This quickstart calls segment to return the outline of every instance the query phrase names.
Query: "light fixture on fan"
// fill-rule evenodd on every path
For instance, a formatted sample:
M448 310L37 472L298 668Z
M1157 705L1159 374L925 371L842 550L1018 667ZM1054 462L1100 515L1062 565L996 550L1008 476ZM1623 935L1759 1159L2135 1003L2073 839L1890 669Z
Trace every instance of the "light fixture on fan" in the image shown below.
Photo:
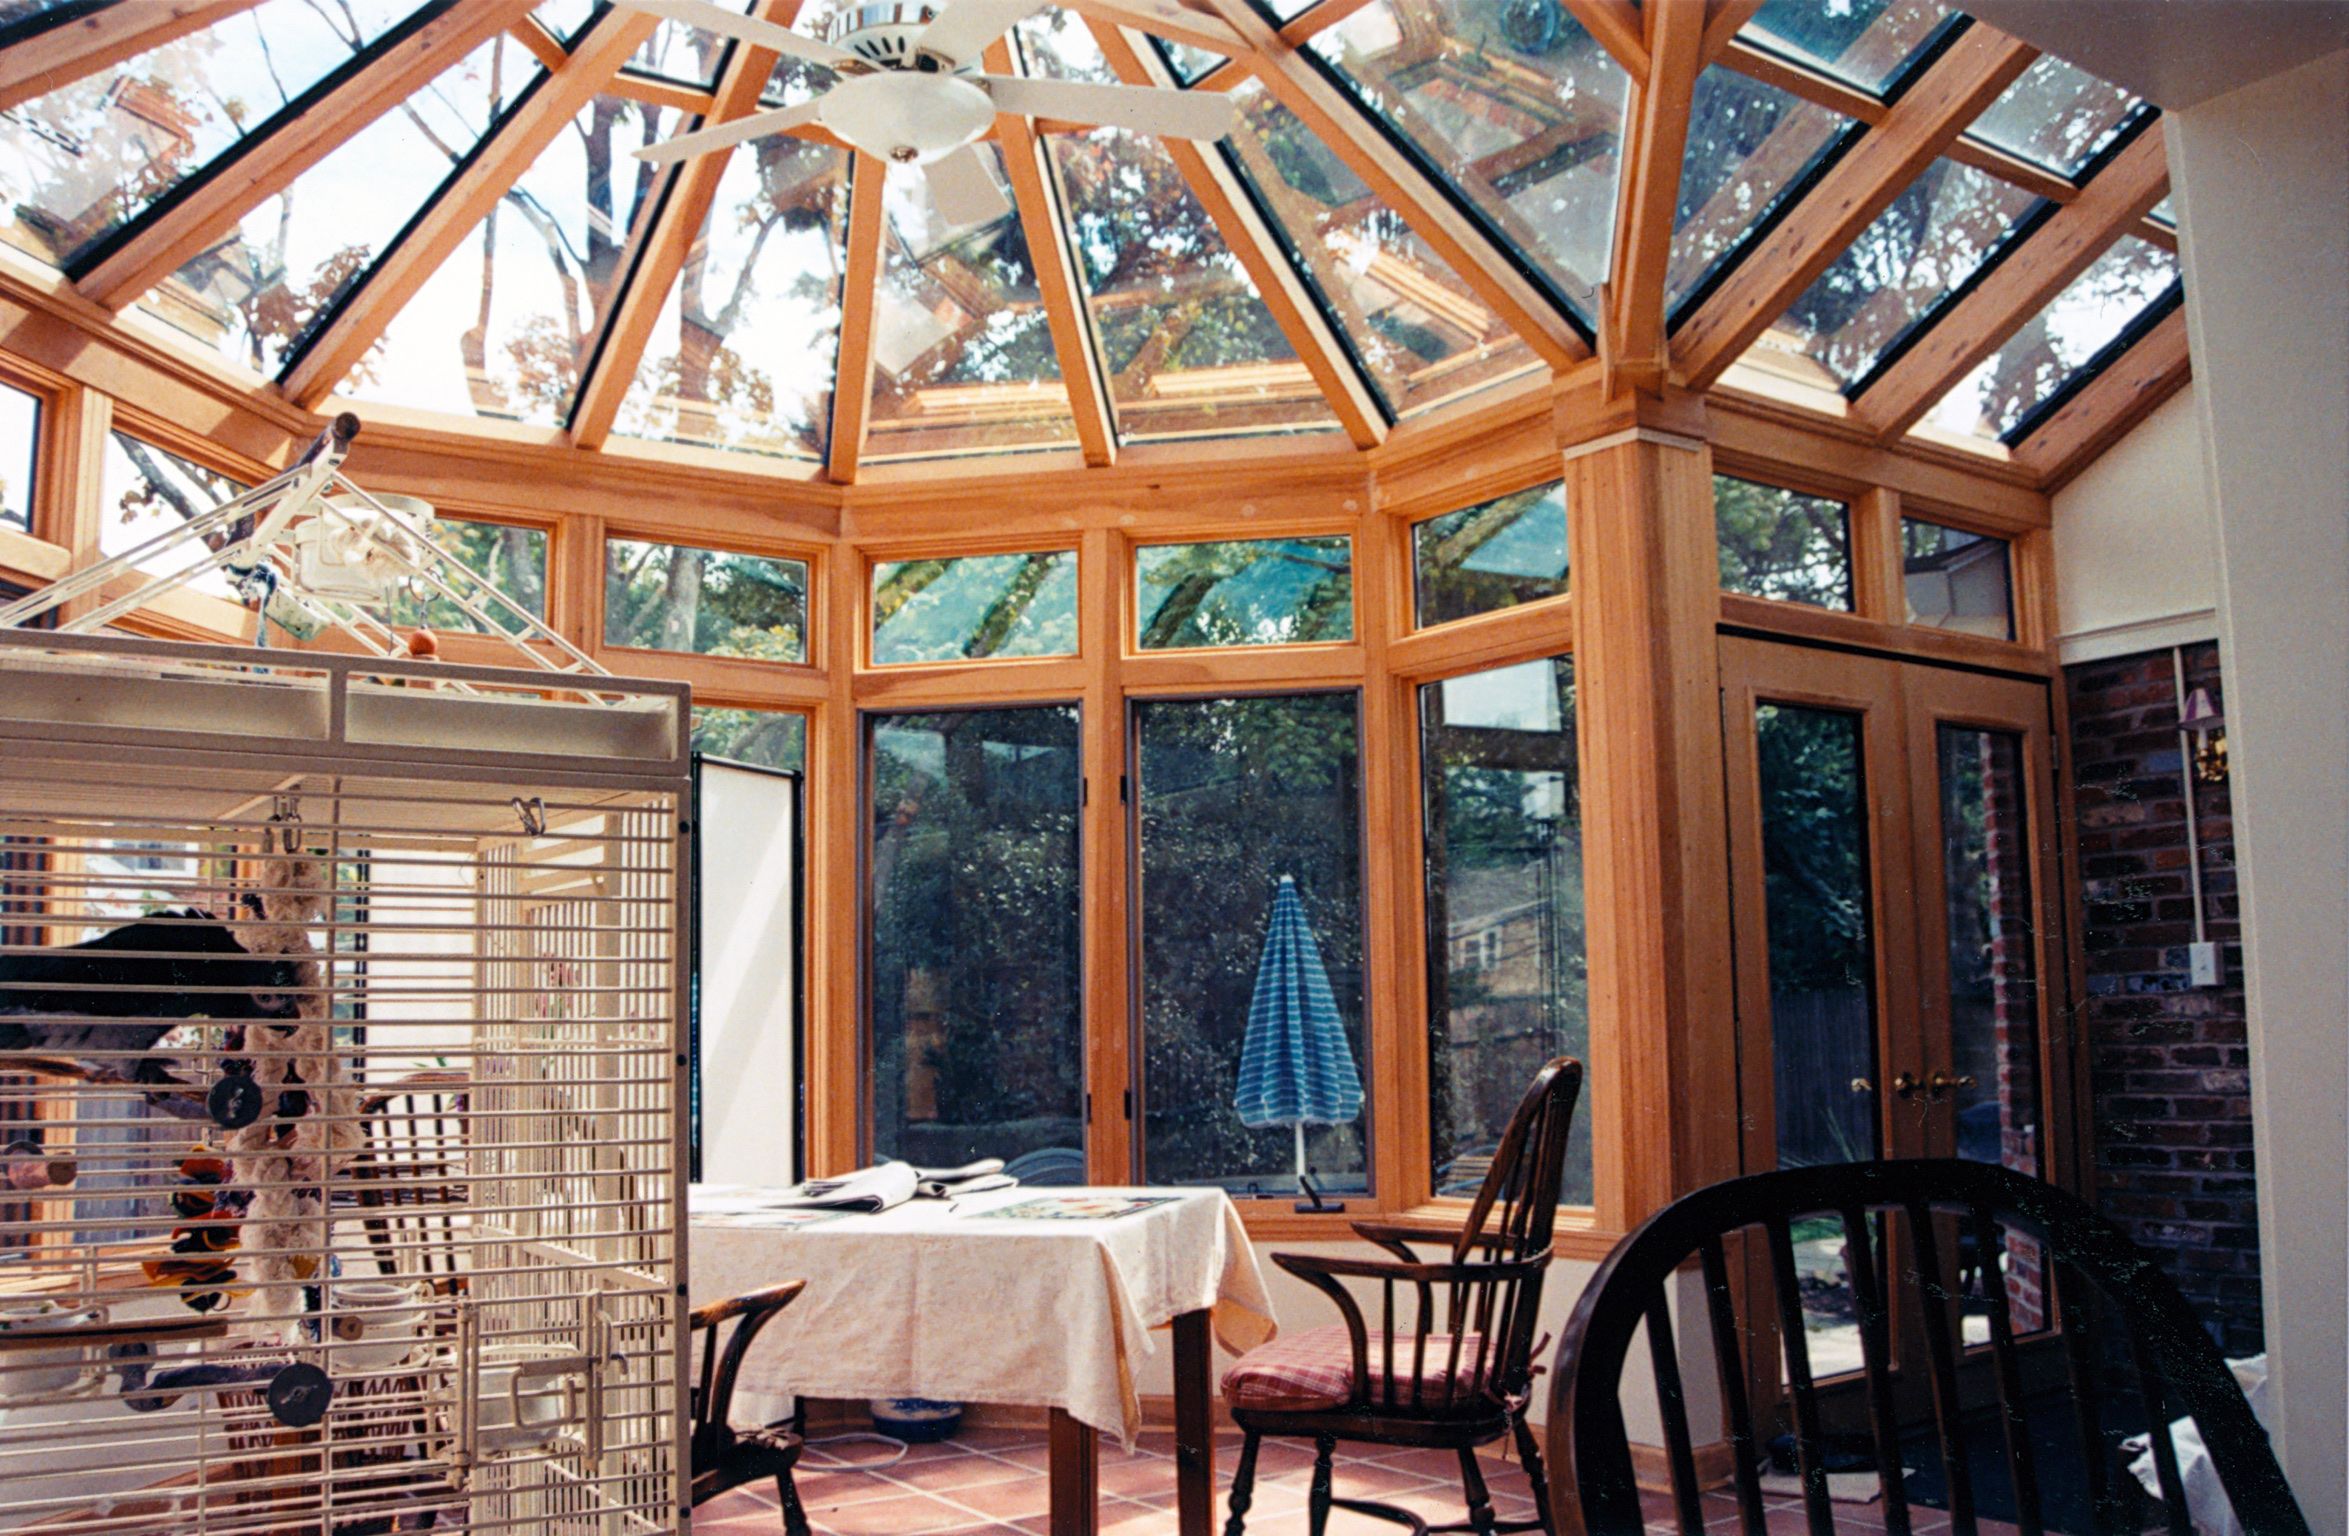
M894 164L921 167L941 216L958 225L988 222L1011 210L974 145L1002 112L1187 139L1217 139L1236 124L1236 108L1226 93L990 75L976 67L987 46L1050 0L949 0L941 10L913 0L849 7L834 15L822 40L724 8L713 0L620 0L625 5L792 57L831 72L838 81L805 103L752 114L636 150L638 158L665 164L816 123L859 150Z

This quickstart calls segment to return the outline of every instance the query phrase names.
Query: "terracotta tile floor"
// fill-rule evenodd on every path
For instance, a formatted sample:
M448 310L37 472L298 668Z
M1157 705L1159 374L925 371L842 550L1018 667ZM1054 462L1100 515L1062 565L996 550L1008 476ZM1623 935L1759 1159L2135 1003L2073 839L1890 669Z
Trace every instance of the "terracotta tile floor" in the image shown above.
M903 1460L884 1466L892 1453L884 1447L857 1443L811 1448L797 1482L814 1530L827 1536L1041 1536L1047 1529L1046 1449L1041 1433L979 1428L947 1443L912 1448ZM1101 1447L1099 1531L1105 1536L1174 1536L1175 1482L1169 1435L1145 1434L1130 1457L1112 1443ZM1334 1480L1338 1495L1372 1498L1414 1510L1436 1524L1465 1517L1455 1461L1447 1452L1403 1451L1351 1456L1341 1447ZM1311 1454L1301 1443L1267 1442L1260 1454L1256 1495L1246 1523L1251 1536L1303 1536ZM694 1522L699 1536L780 1536L780 1516L771 1488L743 1488L700 1508ZM1515 1463L1488 1456L1485 1473L1502 1519L1528 1519L1533 1511L1524 1477ZM1330 1520L1329 1536L1393 1536L1399 1527L1341 1510ZM1218 1503L1214 1528L1220 1533L1239 1437L1218 1436ZM1877 1505L1837 1505L1837 1529L1866 1534L1884 1529ZM1805 1530L1797 1500L1772 1498L1770 1530ZM1711 1495L1705 1509L1711 1529L1735 1530L1735 1505L1721 1495ZM1947 1531L1947 1519L1939 1510L1917 1509L1911 1527L1920 1536ZM1650 1499L1651 1531L1673 1531L1666 1500ZM2012 1529L1984 1521L1985 1536Z

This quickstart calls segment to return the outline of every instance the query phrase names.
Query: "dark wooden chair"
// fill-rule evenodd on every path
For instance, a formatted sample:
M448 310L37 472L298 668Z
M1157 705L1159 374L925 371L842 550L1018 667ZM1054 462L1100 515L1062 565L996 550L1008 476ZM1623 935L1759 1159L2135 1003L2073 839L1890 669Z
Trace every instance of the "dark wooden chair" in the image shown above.
M1317 1449L1308 1509L1312 1536L1322 1536L1333 1506L1391 1521L1415 1531L1554 1531L1537 1440L1523 1418L1534 1368L1534 1332L1564 1169L1567 1135L1582 1079L1580 1062L1560 1057L1544 1065L1515 1111L1457 1235L1374 1221L1355 1222L1355 1233L1397 1256L1389 1261L1276 1253L1273 1262L1315 1286L1335 1303L1344 1324L1278 1340L1245 1356L1224 1375L1224 1400L1245 1437L1231 1492L1226 1536L1244 1533L1260 1443L1265 1436L1310 1438ZM1370 1501L1334 1497L1332 1459L1339 1441L1452 1450L1458 1455L1468 1513L1466 1522L1432 1528L1412 1512ZM1497 1520L1476 1455L1477 1448L1513 1434L1531 1482L1538 1517L1530 1522ZM1445 1262L1420 1262L1412 1245L1449 1241ZM1373 1325L1348 1283L1375 1288L1378 1317Z
M2057 1517L2044 1495L2058 1467L2088 1506L2070 1517L2103 1532L2143 1530L2144 1503L2117 1450L2125 1435L2148 1425L2168 1531L2191 1536L2170 1421L2193 1418L2243 1528L2267 1536L2299 1536L2309 1530L2257 1420L2192 1308L2152 1257L2076 1198L2025 1175L1979 1161L1916 1159L1792 1169L1728 1181L1686 1196L1649 1219L1614 1249L1579 1300L1561 1344L1548 1424L1553 1500L1576 1500L1591 1536L1626 1536L1652 1528L1642 1508L1619 1390L1634 1334L1645 1324L1677 1529L1693 1533L1735 1515L1743 1532L1777 1530L1787 1515L1765 1516L1757 1469L1763 1450L1741 1342L1779 1338L1763 1379L1783 1360L1784 1399L1810 1532L1832 1533L1820 1396L1813 1377L1792 1237L1795 1222L1827 1216L1840 1224L1863 1361L1866 1456L1875 1470L1880 1502L1862 1512L1868 1529L1907 1533L1912 1523L1899 1448L1927 1437L1955 1532L1979 1530L1978 1493L2012 1506L2015 1528L2035 1536ZM1731 1453L1734 1509L1705 1505L1699 1487L1666 1287L1692 1256L1700 1270L1708 1329ZM2030 1397L2007 1268L1969 1297L1953 1280L1970 1253L2025 1255L2061 1329L2047 1343L2063 1360ZM1969 1416L1961 1398L1961 1366L1986 1367L1995 1409ZM1969 1300L1987 1310L1988 1345L1969 1363L1958 1312ZM1907 1319L1912 1351L1905 1383L1893 1371L1895 1319ZM1923 1389L1904 1425L1895 1388ZM1975 1478L2003 1462L2004 1488Z
M793 1469L803 1449L802 1436L780 1426L737 1430L728 1420L740 1367L757 1335L805 1288L805 1280L794 1280L706 1305L690 1313L689 1326L698 1339L700 1359L692 1393L691 1502L694 1507L741 1485L773 1478L787 1536L808 1536L809 1525L795 1489Z

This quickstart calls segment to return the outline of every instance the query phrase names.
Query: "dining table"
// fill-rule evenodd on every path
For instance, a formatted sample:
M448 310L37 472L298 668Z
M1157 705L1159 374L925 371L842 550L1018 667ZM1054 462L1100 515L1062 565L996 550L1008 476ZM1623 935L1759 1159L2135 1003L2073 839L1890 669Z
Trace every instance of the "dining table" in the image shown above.
M735 1397L737 1416L771 1423L801 1399L926 1399L1047 1409L1052 1536L1092 1536L1098 1509L1098 1435L1109 1432L1130 1449L1142 1425L1139 1370L1157 1351L1156 1330L1171 1330L1178 1524L1183 1536L1210 1536L1214 1518L1212 1342L1240 1354L1271 1337L1276 1327L1262 1274L1235 1205L1221 1188L1020 1186L950 1199L917 1198L878 1212L799 1209L784 1188L696 1184L689 1198L688 1290L696 1306L787 1280L806 1280L804 1293L762 1332L744 1362Z

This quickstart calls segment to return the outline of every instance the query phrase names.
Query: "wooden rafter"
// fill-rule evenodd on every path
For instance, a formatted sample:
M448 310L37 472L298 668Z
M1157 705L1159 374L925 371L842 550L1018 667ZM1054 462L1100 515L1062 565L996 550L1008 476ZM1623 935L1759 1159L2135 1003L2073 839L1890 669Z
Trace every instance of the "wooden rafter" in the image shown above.
M314 409L368 352L396 316L589 100L598 94L658 23L650 14L615 9L599 17L561 68L548 75L423 213L288 369L281 383L284 394L297 406Z
M572 416L571 435L582 447L599 447L608 436L666 300L702 230L733 152L702 155L673 168L667 197L653 199L660 212L642 236L641 250L623 293L612 307L594 353L595 367L581 385ZM778 56L770 50L737 43L729 55L712 93L706 124L727 121L755 109ZM767 0L753 13L787 27L796 17L800 0Z
M149 0L145 3L107 6L47 28L0 51L0 111L10 109L255 6L260 0Z
M1435 184L1369 120L1365 112L1256 14L1248 0L1210 0L1246 41L1250 66L1282 105L1296 116L1474 290L1481 301L1515 330L1552 369L1566 369L1590 356L1590 349L1557 308Z
M513 36L549 71L561 69L568 60L568 53L561 41L551 33L544 22L534 14L523 18L510 29Z
M1862 137L1673 336L1673 352L1687 388L1707 389L1882 212L2037 56L2032 48L1978 24L1967 29L1903 95L1879 128Z
M870 424L874 363L874 326L883 234L887 163L859 152L852 165L849 224L845 265L842 319L839 334L827 464L830 478L841 485L855 482Z
M1631 0L1565 0L1566 6L1580 24L1599 42L1636 84L1647 79L1651 65L1649 31L1653 24L1652 14L1643 25L1642 8ZM1694 0L1660 0L1660 8L1675 9Z
M1190 189L1254 283L1260 297L1355 446L1369 448L1384 440L1387 424L1380 405L1303 278L1283 252L1280 241L1223 157L1189 141L1169 138L1160 142ZM1089 21L1111 69L1128 85L1172 86L1172 80L1154 57L1147 61L1118 29Z
M1115 463L1117 447L1108 388L1084 313L1085 302L1058 187L1045 162L1043 141L1030 121L1010 114L997 117L999 146L1068 397L1082 454L1088 467L1104 467ZM1000 39L986 52L986 68L995 73L1015 72L1010 46Z
M2043 487L2052 490L2070 480L2187 383L2191 375L2185 314L2182 306L2170 313L2056 410L2013 449L2015 460L2038 476Z
M1651 63L1644 83L1635 83L1618 211L1612 277L1599 320L1603 333L1601 351L1616 378L1651 392L1662 385L1666 370L1666 283L1695 83L1700 68L1705 14L1692 0L1666 0L1646 7L1646 45Z
M482 0L436 14L378 49L356 73L247 138L157 206L151 215L126 227L75 280L80 293L102 305L120 310L231 232L239 219L486 40L529 13L530 0Z
M1708 65L1722 57L1744 25L1761 9L1764 0L1707 0L1700 56L1700 65Z
M1858 399L1854 414L1881 438L1897 437L1925 415L1940 398L1997 349L2159 202L2168 185L2162 129L2158 121L2132 141L2070 204L2059 209L1945 312Z
M1084 17L1090 22L1116 27L1131 27L1154 36L1231 56L1244 50L1244 39L1227 21L1172 0L1065 0L1063 7Z

